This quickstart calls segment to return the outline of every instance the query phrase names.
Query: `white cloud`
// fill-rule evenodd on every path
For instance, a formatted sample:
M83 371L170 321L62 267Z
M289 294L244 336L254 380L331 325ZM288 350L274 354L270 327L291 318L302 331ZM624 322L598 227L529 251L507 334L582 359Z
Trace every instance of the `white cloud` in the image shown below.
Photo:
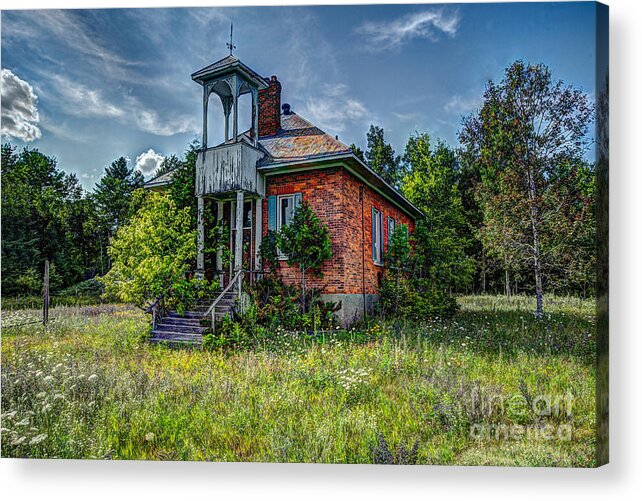
M403 45L416 38L428 39L436 42L438 33L443 33L452 37L457 33L460 17L457 11L446 12L442 9L432 9L408 15L386 22L366 22L357 28L356 32L366 38L367 50L374 51L397 50Z
M121 94L120 102L107 98L100 89L94 89L59 75L49 76L48 84L41 84L42 88L51 93L50 99L56 102L65 114L79 117L108 118L113 118L122 123L133 125L140 130L154 135L167 136L187 132L198 132L196 118L178 114L167 113L162 116L155 110L147 108L134 96Z
M1 69L1 94L2 108L1 112L2 134L26 142L32 141L41 137L41 132L38 126L40 120L37 107L38 98L31 85L17 76L7 69Z
M135 104L134 115L135 122L140 130L156 135L163 136L170 136L181 133L190 132L198 132L198 129L195 118L185 115L180 115L162 119L155 110L143 108Z
M141 171L144 175L148 175L154 173L161 164L165 157L151 149L141 154L136 158L136 162L135 167Z
M89 88L59 75L55 75L51 77L50 82L54 90L57 94L57 98L67 114L85 117L121 117L125 115L125 110L117 105L112 103L102 95L101 91Z
M410 122L419 120L421 118L421 114L419 113L413 112L407 113L393 112L393 115L398 119L403 122Z
M464 97L460 95L453 95L452 97L444 107L444 110L449 113L462 114L469 114L481 105L481 96L472 96Z
M342 132L346 127L348 123L365 119L368 115L368 111L363 103L351 97L347 94L348 88L345 84L337 84L335 85L325 85L318 95L308 98L304 109L303 116L310 119L314 123L325 129L334 132Z

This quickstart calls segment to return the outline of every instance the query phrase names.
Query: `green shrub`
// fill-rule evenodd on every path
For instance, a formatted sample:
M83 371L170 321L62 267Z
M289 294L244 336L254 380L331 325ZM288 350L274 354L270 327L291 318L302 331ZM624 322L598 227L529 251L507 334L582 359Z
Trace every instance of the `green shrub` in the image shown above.
M458 310L456 299L443 290L433 285L428 279L410 279L386 272L383 278L380 293L379 311L384 318L406 318L418 320L437 317L444 318L451 318Z

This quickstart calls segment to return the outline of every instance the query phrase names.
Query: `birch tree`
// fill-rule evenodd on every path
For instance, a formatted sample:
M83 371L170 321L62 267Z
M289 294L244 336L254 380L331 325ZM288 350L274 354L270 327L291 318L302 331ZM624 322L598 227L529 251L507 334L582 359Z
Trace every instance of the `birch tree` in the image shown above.
M516 199L523 200L525 212L516 216L528 222L528 241L522 249L532 271L536 298L536 316L541 319L543 312L543 273L553 255L545 246L547 235L554 234L559 212L560 181L559 170L582 164L582 159L592 141L588 134L589 126L592 121L594 108L584 92L560 81L553 81L550 69L542 64L529 65L518 60L507 68L500 83L488 82L481 109L464 120L459 140L479 164L482 175L482 189L492 189L498 185L509 185L502 182L506 176L513 176L515 181L512 194ZM560 203L574 203L571 199ZM492 204L486 210L495 210Z

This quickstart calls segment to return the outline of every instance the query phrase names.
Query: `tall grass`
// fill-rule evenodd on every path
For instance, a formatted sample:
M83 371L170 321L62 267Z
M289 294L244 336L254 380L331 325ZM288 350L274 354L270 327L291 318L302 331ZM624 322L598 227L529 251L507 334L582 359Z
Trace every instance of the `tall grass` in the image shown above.
M18 325L10 316L25 312L3 313L2 378L2 456L7 457L33 457L361 463L382 462L415 462L425 464L492 464L586 466L594 465L594 350L592 307L588 302L559 298L548 301L550 313L541 323L532 317L530 300L519 298L508 303L501 298L461 297L462 311L451 321L436 320L419 324L370 324L354 330L336 332L315 337L278 330L249 349L238 351L191 351L152 346L145 342L149 319L137 310L123 307L73 308L53 314L54 322L45 331L41 325ZM542 413L525 402L571 394L572 412ZM570 437L544 436L536 431L562 428L572 430ZM523 436L507 436L503 427L524 427ZM472 433L481 426L494 431L486 437Z

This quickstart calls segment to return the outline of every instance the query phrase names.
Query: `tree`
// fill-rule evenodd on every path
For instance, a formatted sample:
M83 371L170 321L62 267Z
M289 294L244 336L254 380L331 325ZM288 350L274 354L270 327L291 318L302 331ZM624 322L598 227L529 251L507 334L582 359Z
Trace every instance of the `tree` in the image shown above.
M460 141L479 164L484 188L496 186L511 187L513 197L521 202L518 206L526 211L517 218L528 221L529 239L523 249L531 266L534 279L537 305L535 314L541 319L543 312L543 273L548 257L546 233L554 234L556 224L561 220L555 215L559 207L552 202L561 202L556 195L561 195L559 177L555 175L561 166L578 166L590 143L587 134L594 110L585 93L559 81L553 83L550 70L543 64L532 65L517 61L506 69L504 79L498 84L488 82L481 110L465 119L460 135ZM515 183L504 182L505 176L511 176ZM562 203L572 203L571 199Z
M298 266L301 272L302 293L301 298L303 314L305 312L306 282L306 273L311 272L321 276L321 267L324 262L332 257L331 240L329 227L319 219L308 203L304 201L296 210L289 224L283 227L277 235L278 248L286 255L289 264Z
M107 167L104 174L94 188L94 197L103 230L109 238L116 233L119 227L125 225L135 210L132 206L133 194L135 190L144 187L144 178L141 172L132 167L128 166L128 159L120 157Z
M177 284L186 273L193 268L196 256L196 231L192 229L189 208L179 209L169 195L161 193L146 193L141 191L135 194L140 208L127 224L119 228L109 247L109 253L113 266L101 280L105 285L106 293L115 297L124 302L131 302L141 306L169 290L172 285Z
M159 166L153 176L155 178L172 171L178 168L182 165L182 161L174 154L171 155L164 158Z
M194 140L188 147L184 155L178 166L174 169L169 187L169 194L179 209L189 208L193 228L196 228L197 220L197 202L195 192L196 166L196 159L199 147L198 141Z
M384 135L384 130L380 127L371 125L367 137L367 149L365 153L365 158L368 165L371 169L382 177L387 183L396 188L398 188L403 176L401 169L399 156L395 156L395 152L391 145L385 142Z
M458 186L458 178L459 166L455 152L442 142L438 142L433 149L429 134L420 134L410 137L404 155L404 160L408 173L403 180L403 194L424 213L425 217L419 220L413 237L415 242L415 274L419 277L429 279L433 286L447 291L468 286L472 278L473 262L466 254L468 243L465 237L466 221Z
M34 292L34 276L38 277L39 288L42 283L42 271L45 258L55 264L56 275L59 279L58 285L68 286L92 274L92 265L95 259L95 248L91 242L92 234L90 229L92 222L90 216L84 224L79 223L79 213L93 213L91 201L87 200L76 176L66 174L58 168L56 159L45 155L34 149L25 148L21 151L6 143L2 148L2 290L3 294ZM51 289L55 290L57 284L53 281Z
M352 143L349 147L353 154L358 158L364 163L366 163L366 160L365 155L363 151L360 147L356 146L356 144Z

